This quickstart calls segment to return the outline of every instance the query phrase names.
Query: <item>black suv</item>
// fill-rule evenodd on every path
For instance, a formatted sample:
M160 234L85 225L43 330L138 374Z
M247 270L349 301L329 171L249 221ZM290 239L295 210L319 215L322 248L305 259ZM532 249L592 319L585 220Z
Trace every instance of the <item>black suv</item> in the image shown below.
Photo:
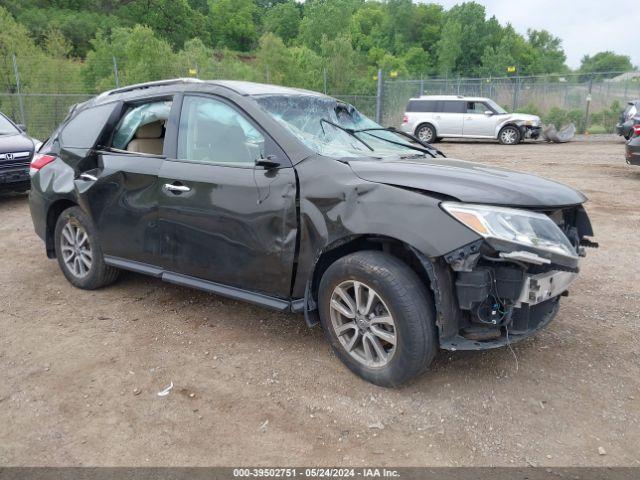
M32 159L36 145L36 141L25 134L25 126L15 124L7 117L0 112L0 192L6 191L23 192L29 189L30 184L29 171L29 166Z
M569 187L531 175L450 159L428 144L416 142L411 135L380 127L346 103L314 92L246 82L175 80L138 85L107 92L74 108L33 160L30 206L36 232L45 241L47 256L56 258L65 277L78 288L94 289L114 282L121 268L278 310L304 313L308 325L319 322L338 357L355 373L376 384L395 387L426 369L438 350L474 350L498 347L524 338L548 324L558 311L559 299L577 275L579 257L593 232L583 206L586 197Z

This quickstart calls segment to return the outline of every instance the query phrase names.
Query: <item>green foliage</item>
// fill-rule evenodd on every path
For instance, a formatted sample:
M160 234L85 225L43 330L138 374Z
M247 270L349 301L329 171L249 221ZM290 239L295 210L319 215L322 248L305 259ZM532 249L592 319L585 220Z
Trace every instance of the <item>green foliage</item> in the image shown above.
M627 71L632 69L633 67L629 56L623 55L618 55L610 51L598 52L593 56L586 55L581 59L580 73L589 74L595 73L614 72ZM616 74L614 73L608 76L613 76Z
M268 9L263 18L263 28L265 32L270 32L279 37L287 44L291 44L298 35L301 19L301 8L295 1L291 0L284 3L279 3Z
M212 35L211 41L214 46L227 48L242 51L248 51L254 47L257 41L258 35L254 17L257 13L257 6L253 0L210 0L209 28L211 29Z
M11 53L17 55L25 89L40 88L44 91L93 93L115 86L114 57L117 62L120 84L177 76L197 75L202 78L232 78L271 82L315 89L323 89L325 69L329 92L374 94L376 71L396 72L400 80L442 74L453 76L505 76L507 67L515 65L520 75L568 72L561 41L545 30L529 30L525 36L518 34L510 25L502 26L495 17L487 18L485 7L474 1L461 2L446 11L441 5L408 0L181 0L3 0L0 9L0 53L0 79L8 92L15 88ZM584 57L580 71L586 79L593 72L631 69L630 58L610 52ZM580 92L567 92L566 103L579 108L585 100ZM609 112L598 122L608 129L611 122ZM49 83L44 68L56 71Z

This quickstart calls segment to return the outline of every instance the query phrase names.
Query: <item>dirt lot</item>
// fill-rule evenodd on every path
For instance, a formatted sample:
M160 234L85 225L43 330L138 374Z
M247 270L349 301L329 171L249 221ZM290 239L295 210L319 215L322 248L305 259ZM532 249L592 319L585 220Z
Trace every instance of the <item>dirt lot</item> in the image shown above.
M0 196L0 465L371 465L411 466L438 465L640 465L640 265L638 252L640 171L624 164L622 142L613 136L594 137L563 145L531 144L509 147L486 143L443 143L439 146L450 156L542 174L573 186L589 195L588 207L601 248L589 251L580 276L554 323L537 336L514 346L517 364L512 351L441 353L430 371L403 390L386 390L363 382L348 372L331 353L319 329L307 329L302 317L270 311L133 274L124 274L114 286L93 293L74 289L64 279L55 261L46 259L42 243L33 232L26 196ZM167 397L156 396L170 381L176 386Z

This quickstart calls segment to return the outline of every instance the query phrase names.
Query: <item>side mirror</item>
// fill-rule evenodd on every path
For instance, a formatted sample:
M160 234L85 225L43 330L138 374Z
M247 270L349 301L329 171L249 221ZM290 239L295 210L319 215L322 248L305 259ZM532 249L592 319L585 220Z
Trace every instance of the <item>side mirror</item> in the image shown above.
M255 164L256 166L263 167L266 169L271 169L280 167L281 165L276 156L274 155L267 155L266 158L262 157L256 159Z
M27 126L23 124L18 124L16 125L21 131L26 133L27 131Z
M483 113L487 116L491 116L495 113L494 112L490 110L487 110Z

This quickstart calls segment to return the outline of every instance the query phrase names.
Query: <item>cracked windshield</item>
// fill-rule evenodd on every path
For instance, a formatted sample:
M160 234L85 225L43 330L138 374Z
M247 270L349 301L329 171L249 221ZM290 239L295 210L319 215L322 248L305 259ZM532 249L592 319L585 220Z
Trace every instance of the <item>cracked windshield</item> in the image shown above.
M360 113L353 106L328 97L303 95L268 95L255 97L263 109L289 130L312 150L321 155L353 158L362 157L374 158L395 157L422 157L421 147L410 146L407 139L392 132L383 130L381 126ZM377 130L363 131L369 129L381 129Z

